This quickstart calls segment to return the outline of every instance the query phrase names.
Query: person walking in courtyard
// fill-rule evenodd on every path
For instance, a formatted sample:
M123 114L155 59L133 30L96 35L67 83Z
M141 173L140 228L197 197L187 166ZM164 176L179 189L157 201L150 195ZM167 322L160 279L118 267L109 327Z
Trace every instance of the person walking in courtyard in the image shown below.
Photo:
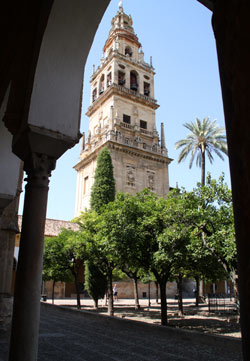
M118 300L118 296L117 285L116 283L113 288L114 301L117 301Z

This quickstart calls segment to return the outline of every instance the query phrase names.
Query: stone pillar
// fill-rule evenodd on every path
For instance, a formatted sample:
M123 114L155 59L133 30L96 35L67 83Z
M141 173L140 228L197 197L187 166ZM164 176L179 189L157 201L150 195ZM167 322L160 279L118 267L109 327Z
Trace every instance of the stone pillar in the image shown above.
M14 252L15 236L18 230L17 227L17 222L7 219L3 213L0 220L0 251L1 249L0 258L0 320L0 326L3 330L8 327L11 321L12 311L11 283L12 279L13 261Z
M154 95L154 79L152 75L152 79L150 83L150 96L153 100L155 96Z
M144 81L143 74L140 73L138 76L138 80L139 92L140 94L144 95Z
M55 167L55 160L45 155L35 153L31 153L28 159L24 160L24 169L28 175L25 195L20 247L15 286L11 340L10 345L9 361L35 361L37 358L38 334L39 330L40 306L40 298L43 251L44 236L48 191L49 177L52 171Z
M15 237L18 232L18 222L17 215L19 200L19 195L21 191L22 173L22 168L20 168L20 175L18 185L17 194L15 198L5 208L0 210L0 278L0 328L5 329L10 325L11 321L13 301L11 296L13 264L14 251L15 243Z
M127 68L121 71L125 72L125 82L126 80L125 84L125 87L129 89L130 89L130 70L127 69Z
M222 0L214 2L213 27L216 41L223 99L226 127L232 186L233 201L238 259L239 287L241 320L243 351L244 360L250 360L250 244L249 240L250 230L250 214L249 210L250 198L250 154L249 156L250 132L250 54L248 45L250 42L250 25L249 21L250 3L248 0Z
M118 66L115 61L113 64L113 70L112 79L112 83L114 83L118 84Z
M161 149L166 149L165 136L164 127L164 123L161 123Z
M85 132L82 133L81 144L81 154L85 149Z
M110 120L109 125L109 129L112 130L113 130L114 124L114 107L115 106L111 105L110 110L110 118L109 118Z

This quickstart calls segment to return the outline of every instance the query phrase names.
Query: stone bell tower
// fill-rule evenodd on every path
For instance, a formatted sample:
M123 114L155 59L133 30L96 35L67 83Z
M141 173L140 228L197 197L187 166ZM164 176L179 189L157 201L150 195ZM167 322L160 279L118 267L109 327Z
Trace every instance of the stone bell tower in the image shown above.
M100 66L94 70L90 80L91 86L91 103L86 114L89 118L89 132L87 138L83 135L80 158L75 167L78 173L75 216L89 207L91 187L93 186L97 154L103 147L107 147L110 151L114 168L114 174L116 185L116 190L135 194L147 187L160 196L164 196L169 190L169 183L168 166L171 160L168 156L165 141L163 122L161 126L161 140L156 129L155 118L155 111L159 106L154 97L154 70L151 59L149 64L144 61L144 54L140 43L133 29L133 22L131 16L124 13L122 2L120 0L118 13L112 18L110 34L104 46Z

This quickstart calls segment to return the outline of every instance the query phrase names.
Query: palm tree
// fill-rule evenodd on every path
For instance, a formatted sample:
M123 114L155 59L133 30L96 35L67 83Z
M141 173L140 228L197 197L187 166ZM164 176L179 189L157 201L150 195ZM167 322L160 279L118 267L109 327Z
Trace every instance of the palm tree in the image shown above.
M178 159L178 163L185 160L189 153L191 153L191 157L189 165L189 168L191 168L193 164L194 159L196 156L196 165L201 167L201 184L205 186L205 154L207 154L209 160L212 165L214 159L212 153L213 152L217 155L223 160L225 159L221 153L227 154L227 146L226 137L224 131L226 130L222 127L220 128L215 124L217 120L210 121L208 116L201 121L197 117L195 121L196 122L186 123L184 125L190 132L186 138L179 141L175 144L176 149L183 147L179 155Z

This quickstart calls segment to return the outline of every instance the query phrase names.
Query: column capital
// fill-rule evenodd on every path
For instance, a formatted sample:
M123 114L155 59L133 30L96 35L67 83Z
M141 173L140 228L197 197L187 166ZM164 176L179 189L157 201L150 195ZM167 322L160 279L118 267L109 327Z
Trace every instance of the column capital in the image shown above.
M54 170L56 165L56 159L44 154L41 154L32 152L28 158L24 161L24 170L27 174L27 178L24 179L28 181L28 184L36 184L37 186L44 187L48 187L49 182L49 178L51 175L52 170Z

